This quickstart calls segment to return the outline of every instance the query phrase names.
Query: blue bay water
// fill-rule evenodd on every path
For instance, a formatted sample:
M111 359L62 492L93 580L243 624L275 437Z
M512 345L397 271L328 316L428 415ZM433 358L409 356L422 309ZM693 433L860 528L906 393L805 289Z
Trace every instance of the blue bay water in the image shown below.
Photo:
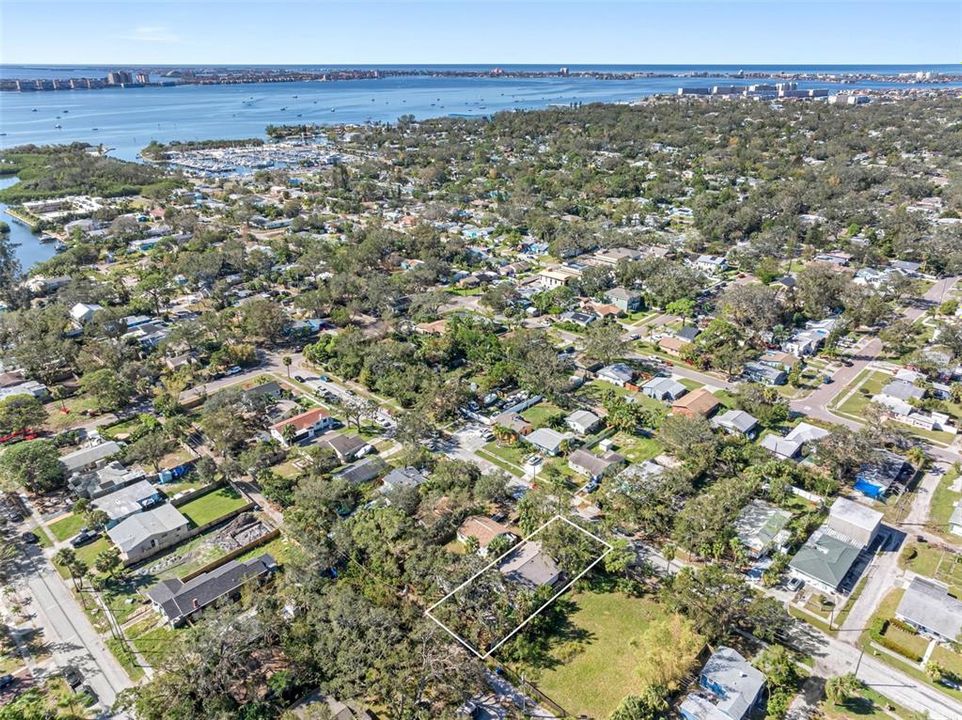
M558 104L631 101L656 93L674 92L679 86L701 86L713 84L749 84L760 80L726 78L719 75L743 70L758 72L870 72L891 74L916 71L959 72L956 66L944 66L570 66L571 71L709 73L708 77L657 77L622 80L569 77L400 77L352 81L162 87L15 93L0 93L0 148L29 143L45 144L78 141L107 145L115 156L131 160L152 140L160 141L223 138L263 137L267 124L392 122L406 113L420 119L448 115L484 116L503 110L537 108ZM71 68L40 66L0 66L1 77L102 77L110 68ZM901 86L896 83L872 82L849 84L801 82L802 88L825 87L841 90ZM557 66L501 66L506 70L553 71ZM431 66L438 70L487 70L494 66ZM338 69L334 66L289 66L293 69Z

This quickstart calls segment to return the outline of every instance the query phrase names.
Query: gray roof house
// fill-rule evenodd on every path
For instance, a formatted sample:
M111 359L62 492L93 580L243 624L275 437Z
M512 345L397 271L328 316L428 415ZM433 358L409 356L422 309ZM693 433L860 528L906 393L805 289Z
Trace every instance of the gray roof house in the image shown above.
M561 572L553 560L543 551L540 543L533 541L523 543L499 563L499 570L505 578L529 588L534 589L546 585L555 585L561 580Z
M368 443L358 436L342 434L336 434L332 436L324 438L319 444L325 446L330 447L335 453L341 462L348 462L364 453L365 449L370 447Z
M107 530L107 535L120 551L125 564L133 564L176 544L187 537L190 527L189 520L173 506L165 503L153 509L131 515Z
M336 473L334 477L343 479L353 484L368 482L374 479L387 469L387 465L383 459L375 455L363 459Z
M784 545L790 537L790 533L785 529L791 518L791 513L762 500L756 499L743 508L738 517L735 524L735 530L740 542L745 546L753 557L761 557L765 555L771 550Z
M954 643L960 640L962 629L962 602L948 593L947 586L938 582L917 576L911 582L905 592L896 611L896 617L914 627L922 633L942 641Z
M783 437L773 434L766 435L761 441L761 446L780 458L791 459L799 455L802 451L805 444L816 442L828 436L830 432L819 427L802 422Z
M699 685L704 692L689 694L679 708L680 715L687 720L741 720L750 715L763 702L766 677L744 657L732 648L721 646L711 655L699 674Z
M837 533L850 539L863 547L871 545L877 534L884 514L858 502L853 501L843 497L837 497L830 509L826 525Z
M757 434L758 424L757 420L748 413L740 410L729 410L711 419L713 425L722 429L726 432L733 435L741 435L751 439Z
M155 487L145 480L141 480L91 501L92 505L96 509L105 511L110 519L109 525L115 524L132 514L140 512L147 507L163 499L162 495Z
M908 402L913 399L920 400L924 397L924 390L905 380L895 379L882 388L879 394L885 396Z
M68 478L68 484L71 490L79 496L93 499L109 494L119 489L145 478L145 474L140 468L127 468L118 461L112 461L103 466L80 472L76 472Z
M644 395L660 401L673 401L679 398L688 392L687 388L680 383L670 378L662 377L655 377L643 384L641 390Z
M523 437L524 441L532 445L536 448L550 455L556 455L560 452L562 444L569 439L568 434L563 434L549 428L540 428Z
M382 486L379 492L386 493L404 487L417 487L425 481L427 477L420 469L410 467L396 468L384 477Z
M613 451L599 457L580 447L568 456L568 466L573 470L588 477L592 481L597 481L625 462L625 458Z
M749 362L744 365L743 374L748 378L757 382L769 385L782 385L786 383L787 379L787 375L784 370L777 368L765 363L759 362Z
M94 446L83 448L60 457L60 461L69 473L77 472L93 466L99 462L118 453L121 449L120 445L113 441L107 441Z
M179 626L193 615L219 600L236 596L242 586L250 581L266 577L278 567L276 562L270 554L266 553L261 556L244 561L232 560L206 573L201 574L185 583L175 578L163 580L146 592L156 608L171 626Z
M586 410L576 410L566 417L565 421L567 426L580 435L586 435L593 431L600 423L600 418L595 414Z
M603 367L596 375L598 379L622 387L630 382L634 377L634 371L629 367L622 363L617 363Z

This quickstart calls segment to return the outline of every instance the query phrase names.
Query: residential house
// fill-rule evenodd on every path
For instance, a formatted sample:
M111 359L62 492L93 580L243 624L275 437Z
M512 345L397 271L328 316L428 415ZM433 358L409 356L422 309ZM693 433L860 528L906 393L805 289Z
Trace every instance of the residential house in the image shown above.
M93 499L92 504L93 508L106 512L109 519L106 526L111 527L129 516L164 502L164 496L150 483L145 480L140 480L127 486Z
M538 275L539 281L542 287L546 289L552 289L564 286L581 276L581 272L575 269L564 266L559 266L554 268L542 270Z
M314 408L274 424L270 429L270 435L285 447L307 441L313 438L318 434L331 429L336 424L334 419L324 408ZM289 433L291 438L290 444L285 436Z
M496 539L501 537L508 538L513 542L517 537L507 526L488 517L477 515L466 517L457 530L457 539L464 544L470 538L474 538L478 541L479 554L483 556L487 555L489 545Z
M715 417L711 421L714 426L722 429L729 434L734 435L740 435L753 440L758 431L758 423L756 419L748 413L740 410L729 410Z
M60 461L64 466L68 474L83 471L96 465L106 459L120 452L121 446L112 440L77 450L60 457Z
M371 481L380 476L388 467L384 460L376 454L365 458L335 473L334 477L342 479L352 484L359 484Z
M568 427L579 435L587 435L597 429L601 423L601 419L592 412L585 410L576 410L566 417L565 422Z
M792 516L790 512L781 509L763 500L755 499L743 508L735 522L735 530L739 540L753 558L763 557L773 550L783 548L790 538L791 534L786 527Z
M579 326L579 327L586 328L591 324L597 321L599 317L596 313L579 310L571 310L560 314L559 319L563 322L569 322Z
M698 270L710 275L716 275L722 273L729 268L725 257L705 254L700 256L695 260L694 265Z
M950 595L946 585L927 578L916 576L911 581L896 610L895 617L913 627L923 634L944 643L956 644L962 640L962 601Z
M804 328L799 330L787 341L783 345L783 350L796 356L801 357L814 354L821 348L827 338L834 328L837 322L836 318L827 318L819 321L809 321Z
M330 447L335 453L341 463L347 463L372 451L373 447L357 435L336 434L325 438L319 443L323 446Z
M710 391L703 387L695 390L674 401L672 405L672 412L676 414L682 414L692 417L696 416L709 417L720 407L721 403Z
M552 456L558 455L561 451L565 443L570 440L570 434L563 434L549 428L540 428L535 430L523 438L524 441L533 446L538 450Z
M729 647L721 646L714 651L700 672L698 681L702 692L688 694L679 707L680 716L686 720L743 720L762 708L765 701L766 676L737 651Z
M501 573L506 579L533 590L546 585L555 586L560 582L562 575L561 571L552 558L545 553L540 543L533 541L528 541L523 543L509 554L499 563L498 568Z
M881 524L883 514L857 502L848 499L844 497L837 497L830 509L826 522L827 526L836 532L855 541L862 547L868 548L874 541L878 534Z
M596 375L597 379L610 383L619 387L623 387L632 382L635 375L634 371L628 366L622 363L617 363L603 367Z
M616 247L603 249L596 252L593 257L595 261L599 264L615 267L622 261L637 261L643 259L643 253L637 249Z
M413 488L417 487L427 480L427 476L423 471L413 467L409 466L402 468L396 468L386 475L383 479L382 485L379 491L383 494L388 493L401 488Z
M0 401L19 395L27 395L40 400L45 400L49 395L49 389L42 383L32 380L25 380L25 381L3 387L0 387Z
M894 260L889 263L890 267L900 272L907 277L918 277L921 273L921 263L901 260Z
M571 453L568 457L568 466L576 472L589 478L590 482L596 483L625 462L625 458L614 452L608 452L600 457L583 448L579 448Z
M188 536L190 529L190 523L186 517L170 504L164 503L153 509L131 515L107 530L107 535L118 549L126 565L134 564L180 542Z
M913 466L900 456L888 450L877 449L873 460L862 465L855 477L854 489L867 497L878 500L883 499L891 490L892 486L901 481L910 479L914 470Z
M639 292L620 286L608 290L606 294L607 300L621 311L627 313L635 312L641 309L642 305L642 299Z
M156 609L171 627L181 626L195 615L214 603L237 598L243 586L253 581L263 581L279 567L271 554L265 553L245 561L232 560L208 572L203 573L185 582L176 578L164 579L148 590L147 594Z
M840 251L831 251L815 255L814 260L818 262L823 262L839 266L847 266L852 259L852 255L848 253Z
M784 385L787 380L787 374L783 369L761 362L749 362L744 365L743 372L744 376L753 381L768 385Z
M801 454L805 445L818 441L828 436L830 432L816 426L801 422L787 434L783 438L773 433L762 438L760 445L782 459L795 459Z
M493 420L493 425L503 427L511 431L520 437L529 434L534 430L534 426L526 420L518 412L505 412L496 416Z
M77 302L70 310L70 317L79 325L84 325L91 319L96 312L103 308L98 304L89 304Z
M670 378L662 377L658 376L653 378L645 383L641 388L641 392L647 396L660 401L674 401L686 394L688 390L684 385Z
M688 342L692 342L701 334L701 330L697 326L687 325L678 329L673 335L680 340Z
M306 720L321 717L329 717L333 720L375 720L370 713L353 702L345 703L331 696L325 696L317 692L299 702L289 710L296 720ZM326 711L318 711L322 706Z
M790 561L789 567L793 575L828 593L833 593L839 590L850 573L863 549L861 545L849 538L830 532L824 524L820 529L816 530Z
M659 349L670 356L677 357L681 357L686 349L691 343L678 337L668 336L659 339L658 344Z
M789 353L773 350L767 350L763 355L758 358L758 362L781 370L790 371L799 362L799 358Z

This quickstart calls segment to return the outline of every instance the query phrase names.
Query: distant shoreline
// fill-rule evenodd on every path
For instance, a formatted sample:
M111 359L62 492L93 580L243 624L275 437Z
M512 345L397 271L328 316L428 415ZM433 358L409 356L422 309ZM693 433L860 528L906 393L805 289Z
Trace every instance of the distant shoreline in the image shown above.
M232 69L219 72L189 68L168 70L161 81L147 80L148 73L136 70L137 82L133 81L135 71L113 71L103 78L14 78L0 80L0 92L36 92L156 87L161 88L188 85L247 85L304 82L330 82L400 78L561 78L620 81L641 79L668 78L688 79L705 78L748 80L775 80L789 82L819 82L845 85L863 82L885 82L912 85L920 83L949 85L962 83L962 73L922 71L910 72L851 70L802 71L757 69L732 71L714 70L657 71L653 70L572 70L566 66L553 70L506 69L495 67L490 69L398 68L384 67L308 71L266 68Z

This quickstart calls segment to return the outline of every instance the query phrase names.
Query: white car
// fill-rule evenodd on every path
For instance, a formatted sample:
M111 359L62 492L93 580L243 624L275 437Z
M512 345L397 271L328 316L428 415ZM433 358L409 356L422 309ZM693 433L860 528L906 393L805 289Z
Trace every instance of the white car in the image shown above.
M536 467L542 463L542 457L539 455L531 455L525 460L525 464L530 467Z

